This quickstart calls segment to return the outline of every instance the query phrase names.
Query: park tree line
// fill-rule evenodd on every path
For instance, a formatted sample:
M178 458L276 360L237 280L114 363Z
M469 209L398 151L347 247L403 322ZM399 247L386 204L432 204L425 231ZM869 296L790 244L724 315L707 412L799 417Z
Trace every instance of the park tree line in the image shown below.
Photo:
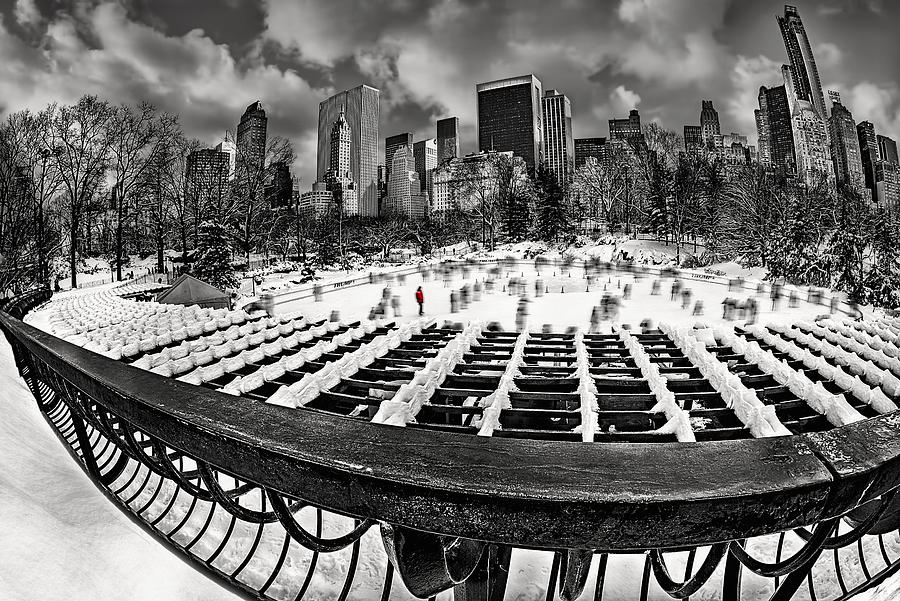
M248 263L252 254L347 265L352 256L386 257L392 248L405 247L427 255L442 246L467 241L492 249L499 243L538 240L564 245L603 233L651 235L673 246L680 265L700 267L730 260L767 268L771 278L844 290L856 301L898 306L900 229L896 207L879 207L851 188L836 189L824 179L814 186L802 186L795 179L753 163L727 165L719 154L703 149L686 153L679 135L650 123L639 141L609 141L603 160L588 158L570 180L559 180L543 164L530 174L520 160L495 152L484 162L463 162L451 185L454 197L468 199L446 212L415 219L387 211L377 218L343 216L338 202L322 215L305 215L295 206L284 206L267 197L274 164L294 162L294 150L285 138L269 137L263 164L238 154L233 177L227 181L188 180L188 157L202 145L184 134L177 117L146 103L116 105L89 95L70 105L51 104L42 110L14 112L0 123L0 288L5 289L69 276L75 285L79 261L87 257L105 257L119 280L127 273L129 256L155 256L158 270L163 271L166 248L199 261L194 270L212 277L225 260ZM215 257L216 265L203 264L204 258Z

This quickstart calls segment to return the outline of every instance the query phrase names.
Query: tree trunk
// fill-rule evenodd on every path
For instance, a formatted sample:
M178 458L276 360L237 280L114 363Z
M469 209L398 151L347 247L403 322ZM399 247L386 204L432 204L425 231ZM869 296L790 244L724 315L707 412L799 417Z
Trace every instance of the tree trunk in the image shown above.
M77 280L76 261L77 251L78 229L78 223L74 211L71 215L70 236L70 245L69 260L71 288L74 289L77 287Z

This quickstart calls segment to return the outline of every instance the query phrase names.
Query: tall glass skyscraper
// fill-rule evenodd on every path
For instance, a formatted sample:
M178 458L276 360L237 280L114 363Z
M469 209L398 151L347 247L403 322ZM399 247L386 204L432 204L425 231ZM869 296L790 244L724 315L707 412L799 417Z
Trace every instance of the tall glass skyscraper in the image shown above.
M317 157L317 181L324 181L329 168L330 156L330 135L332 126L339 117L342 107L351 132L350 159L350 169L358 195L359 203L359 214L363 216L378 216L378 139L380 104L380 90L366 85L361 85L352 89L340 92L321 102L319 107Z
M569 182L574 174L574 141L572 127L572 118L571 105L568 97L556 90L548 90L543 98L544 160L549 170L554 173L558 181L562 184Z
M809 40L796 6L784 5L784 16L776 16L785 44L790 64L790 68L797 99L809 101L812 105L820 119L825 123L827 116L826 105L818 71Z
M458 117L450 117L437 121L437 164L442 164L449 160L460 156L459 131L459 121Z
M523 158L529 172L533 173L543 159L542 84L533 74L478 84L476 88L477 100L477 135L479 151L510 151Z
M760 88L759 97L759 108L756 115L759 140L759 154L761 162L767 159L763 164L770 166L777 172L788 173L796 173L796 161L791 116L791 110L785 85L768 88L764 86Z

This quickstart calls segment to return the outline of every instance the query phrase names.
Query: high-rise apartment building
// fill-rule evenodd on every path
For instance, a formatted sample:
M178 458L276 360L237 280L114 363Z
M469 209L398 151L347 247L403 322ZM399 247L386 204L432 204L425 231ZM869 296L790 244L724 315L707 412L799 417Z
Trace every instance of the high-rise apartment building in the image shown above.
M243 114L237 127L236 146L236 167L242 177L257 177L265 167L265 162L267 135L267 117L264 109L260 101L256 101L248 106Z
M790 64L790 68L797 98L811 103L813 109L821 121L825 123L827 116L826 105L818 71L810 42L796 7L785 4L783 16L776 16L784 41Z
M458 117L449 117L437 121L437 161L439 165L453 158L457 158L460 154L459 131L459 121Z
M514 172L524 175L526 170L524 160L510 151L502 153L490 152L476 153L453 159L438 166L434 173L432 213L439 221L446 212L455 209L467 210L478 203L483 197L495 194L500 183L495 167L499 155L505 155L513 161Z
M571 104L569 98L556 90L546 90L542 102L544 145L544 163L562 185L571 181L574 175L574 140L572 128L572 117Z
M895 163L887 161L881 160L877 162L875 170L875 197L879 203L895 212L900 211L900 167Z
M875 169L879 159L879 155L877 143L877 137L872 122L864 121L857 124L857 136L860 149L865 185L871 192L873 199L877 197L876 190Z
M862 161L856 127L852 114L841 102L838 92L828 92L832 102L832 111L828 121L831 144L831 152L836 184L850 186L858 190L863 190L865 183Z
M627 118L613 119L609 119L609 140L624 140L629 142L634 148L643 141L643 134L639 112L637 109L632 109Z
M405 145L397 149L392 156L390 174L388 180L388 193L383 205L383 210L397 213L410 218L422 218L425 213L426 201L415 165L413 149Z
M602 161L606 148L607 139L604 137L594 137L592 138L586 138L574 139L575 166L576 170L585 164L586 158L595 158L598 162Z
M782 69L786 93L791 109L791 118L797 173L798 179L808 186L814 186L823 178L833 183L834 179L834 170L831 158L828 130L826 122L822 120L812 103L797 96L792 70L785 64Z
M333 192L327 189L325 182L314 182L310 191L305 192L300 195L299 208L301 214L307 217L321 217L327 214L334 204L334 197Z
M228 180L232 180L235 176L237 151L234 137L230 131L226 131L225 134L224 140L215 147L215 150L226 153L229 158Z
M718 113L715 109L711 100L701 100L700 124L702 141L704 145L710 148L714 146L714 142L715 136L721 135L719 118Z
M517 77L478 84L476 88L477 102L477 133L478 147L480 151L512 151L515 155L523 158L529 173L533 173L538 165L543 162L542 84L533 74Z
M378 89L365 85L361 85L352 89L340 92L320 103L318 121L317 168L317 180L324 181L326 174L330 167L330 136L332 127L343 109L351 132L350 155L350 170L359 202L359 214L365 216L377 216L379 198L377 172L378 164L378 137L380 102L380 93Z
M685 125L683 128L683 137L685 149L689 151L699 149L704 146L701 126L697 125Z
M896 141L886 136L880 135L876 135L876 139L878 150L878 155L880 160L896 165L900 164L900 158L898 158L898 146Z
M425 195L426 200L430 202L432 189L432 174L438 163L437 158L437 144L436 139L432 138L414 143L413 150L415 169L418 175L421 188L421 192Z
M777 172L784 173L796 173L796 158L790 107L785 85L768 88L764 86L760 88L759 97L759 108L756 116L759 139L759 151L760 163L766 155L769 162L765 164Z

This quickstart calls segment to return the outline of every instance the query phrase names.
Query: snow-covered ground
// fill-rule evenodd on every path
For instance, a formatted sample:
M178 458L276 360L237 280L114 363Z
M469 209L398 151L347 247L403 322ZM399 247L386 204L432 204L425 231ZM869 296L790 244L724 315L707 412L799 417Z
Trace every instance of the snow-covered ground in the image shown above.
M238 598L180 559L137 526L96 489L89 479L68 454L42 417L28 388L18 376L7 341L0 336L0 388L3 392L3 418L0 422L0 589L1 601L49 601L67 599L126 599L133 601L171 599L203 601L230 600Z
M223 599L231 596L181 561L131 523L95 488L66 453L41 417L26 387L16 376L6 341L0 341L0 389L7 391L8 416L0 425L0 527L5 536L0 549L0 599L122 598L135 599ZM460 272L445 282L439 274L429 279L416 275L393 281L342 288L327 292L319 303L307 298L277 305L276 313L302 311L310 321L327 317L336 309L346 321L365 319L387 284L402 302L401 322L411 321L417 313L413 295L418 286L423 286L426 314L439 320L500 322L505 329L514 330L518 296L509 293L510 277L524 279L530 300L528 328L539 331L545 323L557 332L572 326L587 330L593 308L605 292L622 298L625 286L631 285L631 299L623 298L615 324L629 323L636 328L643 319L680 325L729 323L722 318L722 301L728 297L739 299L756 298L759 304L758 322L794 323L827 312L827 307L807 304L803 295L795 308L784 298L774 311L767 293L758 296L752 286L736 292L716 280L681 278L685 286L693 291L690 305L670 299L671 279L661 281L659 294L652 294L656 276L635 277L622 271L587 281L581 268L565 274L559 267L544 268L541 273L525 265L497 280L495 292L486 292L461 312L450 312L450 291L485 282L486 272L473 270L466 279ZM545 599L552 553L518 550L513 552L507 599L518 601ZM603 598L637 598L645 558L644 554L611 556L605 579ZM355 586L350 597L365 600L375 591L384 563L376 530L364 537L364 555L370 558L361 581L372 584ZM744 573L744 598L755 599L772 594L772 582ZM839 553L849 588L862 578L855 547ZM900 592L900 578L861 598L867 601L887 601ZM772 559L777 536L753 541L754 554ZM877 541L867 539L863 549L870 568L881 568ZM335 591L327 578L320 578L309 598L331 598ZM828 575L817 578L817 594L831 597L837 583ZM683 574L686 553L666 556L672 574ZM592 599L599 560L595 557L583 599ZM753 277L735 263L715 267L731 276ZM670 599L651 578L648 599ZM591 248L602 261L612 259L613 245ZM28 317L32 324L47 329L46 316L39 311ZM706 587L691 598L717 599L713 587ZM895 533L885 541L893 556L900 551ZM801 545L795 536L789 536L785 556ZM355 274L335 273L320 281L332 282ZM694 302L703 301L703 315L693 315ZM345 560L340 553L329 558L333 568ZM822 568L835 560L830 553L819 559ZM58 296L92 294L91 289L64 293ZM640 244L641 252L653 253L659 249ZM55 568L49 578L43 575L48 562ZM710 583L721 582L722 565ZM810 598L805 587L796 598ZM705 554L702 550L694 564L695 569ZM540 278L543 295L535 286Z

